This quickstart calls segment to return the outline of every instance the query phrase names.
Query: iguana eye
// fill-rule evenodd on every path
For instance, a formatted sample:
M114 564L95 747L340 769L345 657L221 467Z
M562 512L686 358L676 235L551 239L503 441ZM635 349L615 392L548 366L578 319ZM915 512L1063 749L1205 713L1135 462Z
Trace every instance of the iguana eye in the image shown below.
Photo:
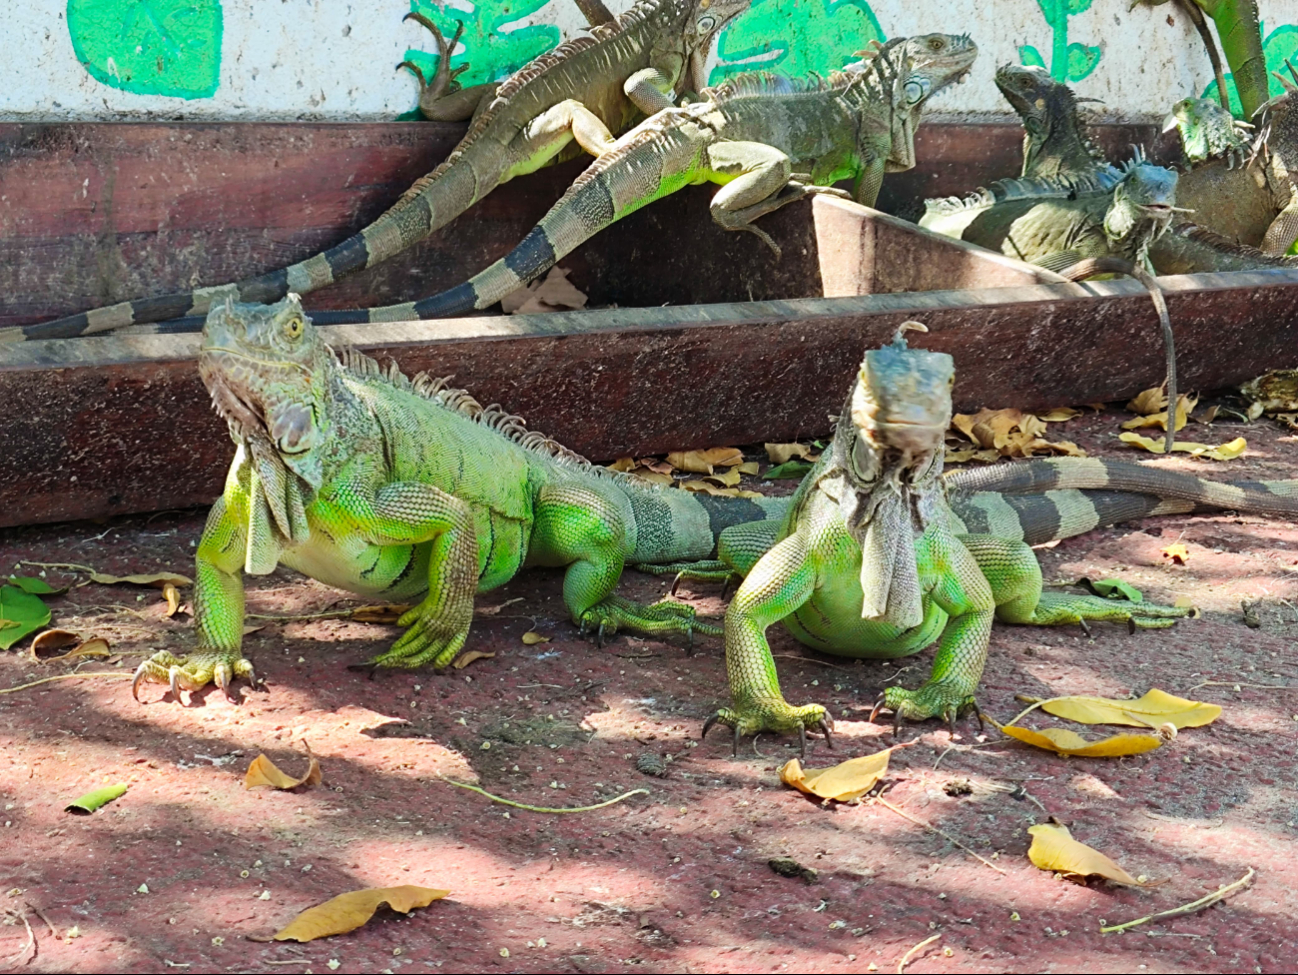
M942 38L934 37L929 40L928 45L931 51L940 51L944 45L944 42Z

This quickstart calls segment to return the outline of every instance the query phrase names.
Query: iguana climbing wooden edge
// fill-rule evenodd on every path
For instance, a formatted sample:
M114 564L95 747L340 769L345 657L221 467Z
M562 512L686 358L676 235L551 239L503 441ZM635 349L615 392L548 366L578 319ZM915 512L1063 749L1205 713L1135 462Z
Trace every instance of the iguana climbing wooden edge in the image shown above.
M574 140L585 150L599 156L613 143L613 136L641 117L671 106L684 91L704 88L704 67L713 38L731 19L748 8L751 0L641 0L611 23L591 27L589 36L575 37L529 63L500 85L453 91L453 72L437 70L433 91L421 94L421 106L449 100L455 106L438 117L473 118L466 135L436 169L415 182L387 212L340 244L288 267L235 283L116 304L48 322L0 330L0 343L94 334L127 325L202 315L227 298L242 302L272 302L292 292L302 295L394 256L445 225L504 182L562 158ZM435 34L446 65L450 47L430 21L420 18Z

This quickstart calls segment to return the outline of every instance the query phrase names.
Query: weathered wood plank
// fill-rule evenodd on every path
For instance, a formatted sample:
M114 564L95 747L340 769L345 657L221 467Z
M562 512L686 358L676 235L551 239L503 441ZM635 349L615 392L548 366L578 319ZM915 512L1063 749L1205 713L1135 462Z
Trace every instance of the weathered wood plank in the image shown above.
M451 374L484 402L498 401L571 447L599 459L686 447L804 437L825 432L865 348L885 341L905 318L920 318L932 331L914 343L953 354L958 366L957 407L1012 406L1029 409L1126 397L1161 380L1163 363L1151 301L1134 281L660 308L615 309L580 313L338 327L335 338L400 363L405 370ZM91 517L206 503L218 494L232 446L193 368L198 336L119 336L9 346L0 360L0 526ZM1164 278L1177 335L1184 388L1211 388L1235 383L1271 368L1298 366L1298 271Z

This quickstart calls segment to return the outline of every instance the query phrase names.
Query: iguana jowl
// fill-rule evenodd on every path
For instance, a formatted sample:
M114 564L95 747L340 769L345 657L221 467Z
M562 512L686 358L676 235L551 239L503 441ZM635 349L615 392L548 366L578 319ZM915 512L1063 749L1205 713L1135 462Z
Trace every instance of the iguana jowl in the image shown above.
M437 168L414 183L389 210L361 231L328 250L285 268L235 283L112 305L49 322L0 330L0 342L94 334L121 326L204 314L222 300L272 302L293 291L302 295L394 256L445 225L504 182L553 162L574 140L585 150L599 156L613 143L613 136L638 118L671 106L682 92L704 87L703 66L718 30L749 6L750 0L642 0L612 23L592 28L589 36L576 38L531 61L492 92L489 103L478 110L464 138ZM470 112L484 91L446 92L453 73L438 69L436 98L462 99L461 117ZM449 47L438 34L445 66Z
M399 622L407 632L372 662L385 667L446 666L462 647L469 631L475 593L504 584L525 566L566 567L563 598L575 622L602 635L622 627L650 633L720 632L695 621L692 608L672 601L642 606L614 594L624 564L707 558L717 533L729 524L768 517L787 501L704 497L662 488L592 466L496 407L481 408L468 394L422 376L410 379L357 353L337 357L291 295L275 305L219 304L209 315L199 361L202 376L238 447L221 499L213 507L197 550L194 606L198 648L183 660L163 651L141 665L135 677L190 688L252 674L252 666L241 654L244 596L242 574L268 574L280 563L340 589L399 602L419 601Z
M689 185L713 182L723 185L710 204L714 220L724 229L753 232L779 252L774 242L753 221L813 192L841 192L828 187L841 179L855 179L857 199L873 204L885 171L914 165L913 138L921 107L930 95L965 76L977 55L976 45L966 36L931 34L888 42L861 70L799 81L756 73L746 73L715 89L704 89L701 101L661 111L619 139L577 179L564 196L512 252L464 284L421 301L366 310L317 312L315 319L323 324L444 317L490 306L542 274L587 239L627 215Z

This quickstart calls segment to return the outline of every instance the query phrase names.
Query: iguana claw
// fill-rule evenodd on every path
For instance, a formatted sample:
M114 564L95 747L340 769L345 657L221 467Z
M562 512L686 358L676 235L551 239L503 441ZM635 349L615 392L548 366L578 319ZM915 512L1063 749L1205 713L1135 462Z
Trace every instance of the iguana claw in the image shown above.
M833 748L831 733L833 726L832 718L822 706L813 704L795 708L781 700L756 703L750 702L742 714L738 710L722 707L705 721L700 737L701 741L715 723L733 729L732 754L736 756L739 739L746 735L754 735L763 731L790 732L796 725L800 742L800 757L806 758L806 733L809 728L819 731L825 736L827 747Z
M160 651L141 663L135 672L132 684L132 697L139 702L139 686L146 681L167 684L175 700L181 702L181 690L195 691L213 682L230 697L229 689L234 678L246 678L255 685L256 677L252 664L236 650L232 653L200 649L184 657L178 657L168 651Z
M880 695L870 713L869 720L874 722L884 709L893 711L893 736L897 737L904 721L921 721L934 717L939 717L946 721L953 736L956 732L955 721L972 711L978 719L980 732L983 727L981 715L973 695L950 694L951 688L935 683L930 683L913 692L899 687L887 687Z

